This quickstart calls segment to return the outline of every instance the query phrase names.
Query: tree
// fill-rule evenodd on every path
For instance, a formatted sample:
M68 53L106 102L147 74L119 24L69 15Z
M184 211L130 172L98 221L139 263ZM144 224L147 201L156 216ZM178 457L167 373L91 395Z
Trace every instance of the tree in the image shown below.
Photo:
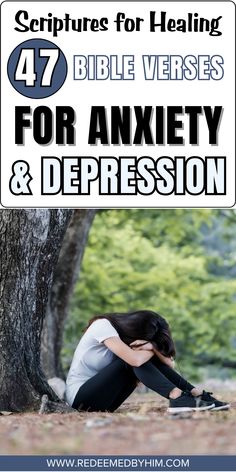
M61 365L60 355L62 347L64 328L65 323L68 313L70 300L73 290L75 284L78 279L83 256L88 237L89 231L95 216L96 210L90 209L85 210L79 209L74 212L66 233L56 268L47 306L47 311L44 323L41 354L43 368L48 378L53 377L64 377L63 369Z
M40 363L40 349L42 325L45 314L49 291L63 238L72 213L70 210L56 209L21 209L19 210L1 210L0 215L0 351L0 411L5 410L17 412L38 409L43 395L47 394L50 400L58 401L57 397L48 385Z

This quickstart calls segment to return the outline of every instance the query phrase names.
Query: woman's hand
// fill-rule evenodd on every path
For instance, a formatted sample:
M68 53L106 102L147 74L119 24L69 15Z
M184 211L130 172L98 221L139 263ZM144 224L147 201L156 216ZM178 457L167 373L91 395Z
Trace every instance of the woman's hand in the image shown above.
M175 362L173 358L165 358L164 361L164 363L170 367L170 368L174 369L175 367Z
M167 365L171 368L174 369L175 365L174 359L171 357L167 357L162 354L156 349L154 349L154 352L158 358L159 358L161 362Z
M135 350L140 350L153 351L153 345L151 343L144 340L134 340L130 345L131 348Z

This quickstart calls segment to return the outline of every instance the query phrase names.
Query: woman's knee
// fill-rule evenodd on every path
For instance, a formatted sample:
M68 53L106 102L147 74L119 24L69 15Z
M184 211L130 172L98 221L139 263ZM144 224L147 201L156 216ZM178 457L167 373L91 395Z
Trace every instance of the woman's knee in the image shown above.
M130 365L122 359L117 356L116 357L115 359L114 359L112 363L116 363L113 365L115 365L121 368L126 370L129 369L127 370L132 370L132 366Z
M145 377L147 373L153 373L154 371L158 371L158 369L150 360L137 367L132 367L132 369L136 377L141 379L144 375Z

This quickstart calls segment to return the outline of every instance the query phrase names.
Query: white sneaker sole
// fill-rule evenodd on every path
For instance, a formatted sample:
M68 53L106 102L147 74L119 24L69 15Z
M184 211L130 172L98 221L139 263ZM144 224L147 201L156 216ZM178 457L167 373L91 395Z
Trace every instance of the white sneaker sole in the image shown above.
M180 407L175 408L169 407L167 411L172 414L182 413L183 412L200 411L212 410L215 406L214 402L213 404L207 406L201 407Z
M212 411L220 411L227 410L231 408L231 404L227 404L219 407L216 407L212 408Z

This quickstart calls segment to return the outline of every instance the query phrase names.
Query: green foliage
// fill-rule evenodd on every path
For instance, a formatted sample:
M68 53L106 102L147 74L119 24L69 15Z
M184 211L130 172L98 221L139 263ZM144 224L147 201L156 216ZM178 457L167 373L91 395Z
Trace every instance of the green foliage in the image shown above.
M204 242L206 235L211 235L216 223L220 221L220 227L224 227L224 215L210 210L142 210L133 209L102 211L97 215L91 232L83 263L80 279L77 284L71 306L71 313L66 327L65 346L63 351L64 363L68 367L74 349L88 320L94 315L109 312L125 312L144 308L158 311L169 321L177 347L178 359L187 370L204 362L206 357L236 361L236 354L233 337L236 332L236 320L234 312L234 299L236 291L236 278L222 276L219 269L216 274L210 269L217 264L218 269L224 262L220 251L211 252Z

